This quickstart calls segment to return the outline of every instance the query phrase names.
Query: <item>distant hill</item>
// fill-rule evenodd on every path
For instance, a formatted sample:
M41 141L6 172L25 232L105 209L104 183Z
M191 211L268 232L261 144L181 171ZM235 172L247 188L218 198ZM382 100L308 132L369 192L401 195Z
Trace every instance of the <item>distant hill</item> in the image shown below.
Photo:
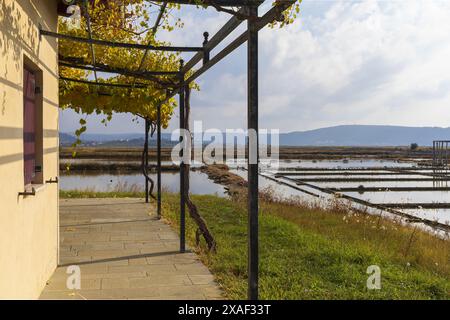
M82 142L82 146L109 147L142 147L144 144L144 134L83 134L81 138ZM60 133L60 146L70 146L77 140L73 134L65 133ZM170 142L171 134L162 133L162 146L165 147L172 146L176 144L176 142ZM154 144L156 140L156 135L149 140Z
M115 140L102 142L97 144L96 146L101 147L143 147L145 142L145 138L143 137L141 138L132 139L124 140ZM173 142L168 139L164 137L162 137L161 142L161 146L164 147L172 147L179 143L177 141ZM150 139L151 148L152 146L153 148L156 144L156 138L154 137Z
M450 128L428 127L413 127L391 126L365 125L345 125L341 126L331 127L301 132L294 132L280 135L280 145L289 146L407 146L412 143L416 143L420 146L431 146L433 140L450 140Z
M299 132L293 132L280 135L280 145L283 146L408 146L413 143L417 143L420 146L431 146L433 140L450 140L450 128L428 127L413 127L391 126L367 125L344 125L342 126L330 127L307 131ZM82 136L83 145L88 146L96 146L113 147L117 146L126 147L139 147L144 145L144 134L86 134ZM61 133L60 138L61 145L65 146L70 145L75 141L75 137L71 134ZM177 142L171 142L171 134L165 132L162 136L162 143L164 147L174 146ZM151 139L154 144L155 137Z
M98 134L86 133L82 135L82 140L95 142L100 143L115 141L123 141L144 138L144 134L138 133L113 134Z
M73 135L65 133L60 133L59 135L60 145L65 146L72 145L76 140L76 139Z

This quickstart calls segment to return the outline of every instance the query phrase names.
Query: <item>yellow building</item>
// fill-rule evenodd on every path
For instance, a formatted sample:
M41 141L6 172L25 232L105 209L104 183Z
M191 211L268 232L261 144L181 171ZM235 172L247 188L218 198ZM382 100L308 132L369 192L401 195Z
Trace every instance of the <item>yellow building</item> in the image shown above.
M57 32L58 0L0 0L0 7L0 299L37 299L57 265L58 253L58 184L51 183L58 177L58 65L57 39L40 37L39 32L40 27L53 32Z

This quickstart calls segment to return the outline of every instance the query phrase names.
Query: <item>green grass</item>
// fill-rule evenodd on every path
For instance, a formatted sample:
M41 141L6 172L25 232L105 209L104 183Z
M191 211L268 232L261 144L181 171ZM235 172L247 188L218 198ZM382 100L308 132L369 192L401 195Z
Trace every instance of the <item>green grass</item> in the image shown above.
M260 220L260 295L262 299L450 299L450 242L439 239L424 232L401 226L397 223L374 216L359 214L347 214L347 209L339 208L325 210L317 208L307 208L297 204L262 202ZM229 299L245 299L247 286L247 216L244 202L211 196L192 196L218 244L217 254L208 253L203 242L197 250L202 260L210 268ZM179 200L177 196L165 193L163 200L163 215L174 227L178 225ZM377 264L381 269L382 289L374 291L366 289L367 267ZM187 219L187 238L191 247L195 247L195 226L192 220ZM134 194L109 194L116 197L123 196L132 197ZM69 193L72 198L83 195L79 193ZM96 194L100 197L108 197L108 194ZM96 197L94 193L87 197Z
M60 190L60 197L64 199L77 198L144 198L146 193L139 191L132 191L134 192L127 191L123 191L101 192L85 190L76 190L66 191Z

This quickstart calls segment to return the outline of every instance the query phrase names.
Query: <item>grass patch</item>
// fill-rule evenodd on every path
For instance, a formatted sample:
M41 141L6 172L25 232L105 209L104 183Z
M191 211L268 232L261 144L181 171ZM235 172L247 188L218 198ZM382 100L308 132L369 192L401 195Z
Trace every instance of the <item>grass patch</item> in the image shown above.
M66 199L77 198L145 198L145 192L139 191L140 190L132 191L119 191L103 192L99 192L92 190L76 190L66 191L60 190L60 198Z
M260 294L262 299L450 299L450 246L448 241L441 240L421 231L401 226L397 223L377 217L354 213L348 214L341 209L331 210L302 207L296 204L262 202L261 206L260 225ZM230 299L245 299L247 287L247 216L245 203L212 196L193 196L193 200L198 206L218 244L217 254L209 254L203 244L198 251L201 258L214 274ZM177 196L165 194L163 201L164 205L163 216L172 223L178 225L179 200ZM366 284L368 277L367 268L372 265L377 265L381 268L382 290L367 290ZM195 243L195 226L189 218L187 224L187 237L192 247Z
M260 219L260 295L262 299L450 299L450 241L442 240L426 233L383 218L352 212L345 208L335 208L325 209L305 207L297 203L282 203L262 201ZM197 250L202 260L210 268L229 299L245 299L247 287L247 216L245 203L239 200L224 199L214 196L191 196L216 239L218 247L216 255L208 253L203 242ZM165 193L163 199L163 215L174 227L179 225L179 199L177 195ZM61 197L77 198L122 197L143 197L143 193L101 193L76 191L62 192ZM367 267L377 264L381 269L381 290L367 290L366 285L368 276ZM195 226L192 220L187 218L187 238L191 247L195 247Z

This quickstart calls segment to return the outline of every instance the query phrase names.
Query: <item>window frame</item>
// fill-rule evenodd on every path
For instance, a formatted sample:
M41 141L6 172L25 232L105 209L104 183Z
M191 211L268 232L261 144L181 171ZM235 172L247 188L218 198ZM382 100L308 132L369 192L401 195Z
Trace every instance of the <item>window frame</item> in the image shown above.
M43 74L41 69L28 58L24 55L23 69L23 89L22 93L23 97L23 104L22 108L23 116L23 164L24 184L26 189L33 186L42 185L44 182L44 162L43 145L44 141L43 126ZM27 118L26 109L26 102L34 102L33 122L34 128L34 139L33 143L34 155L33 154L34 161L32 177L31 179L27 179L29 175L27 171L26 156L27 156L26 143L30 143L27 136L26 129ZM30 88L27 88L26 71L34 75L34 85L32 97L28 97L27 92Z

